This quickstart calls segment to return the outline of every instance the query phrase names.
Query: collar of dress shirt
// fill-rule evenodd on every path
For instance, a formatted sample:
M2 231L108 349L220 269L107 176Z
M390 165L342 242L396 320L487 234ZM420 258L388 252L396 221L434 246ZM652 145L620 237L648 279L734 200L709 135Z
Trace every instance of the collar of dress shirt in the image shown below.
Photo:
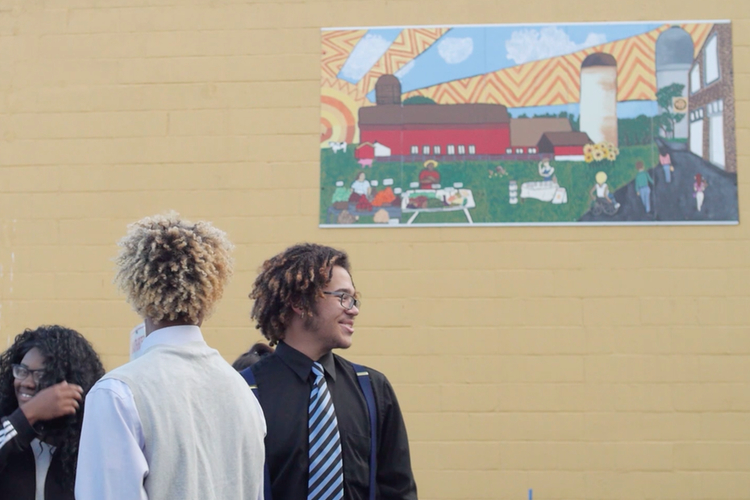
M302 353L282 341L277 346L275 353L288 367L292 369L301 380L306 381L311 373L312 367L314 361ZM330 351L324 355L318 361L334 381L336 380L336 372L333 354Z
M146 336L140 349L145 352L147 349L156 345L180 345L192 342L204 342L203 336L199 327L194 325L180 325L157 329L147 336Z

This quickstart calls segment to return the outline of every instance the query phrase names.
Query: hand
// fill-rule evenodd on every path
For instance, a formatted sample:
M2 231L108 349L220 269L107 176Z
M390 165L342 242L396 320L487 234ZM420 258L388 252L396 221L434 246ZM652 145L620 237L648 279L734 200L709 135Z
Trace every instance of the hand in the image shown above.
M44 421L67 415L75 414L80 406L83 390L80 386L64 381L46 388L40 391L25 404L21 408L28 421L32 425L39 421Z

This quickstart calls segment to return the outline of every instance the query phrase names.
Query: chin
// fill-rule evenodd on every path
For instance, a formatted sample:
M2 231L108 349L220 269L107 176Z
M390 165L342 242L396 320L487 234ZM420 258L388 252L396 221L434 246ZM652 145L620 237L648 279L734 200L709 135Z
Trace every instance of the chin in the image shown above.
M337 344L336 348L343 349L347 349L351 347L352 343L352 341L351 336L348 337L340 339L337 343Z

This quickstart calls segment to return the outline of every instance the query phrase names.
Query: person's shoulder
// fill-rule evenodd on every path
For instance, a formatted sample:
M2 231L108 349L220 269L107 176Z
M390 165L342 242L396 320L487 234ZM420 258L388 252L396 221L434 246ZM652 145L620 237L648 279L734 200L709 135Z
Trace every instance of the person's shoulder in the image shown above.
M271 353L271 354L261 357L260 360L250 366L250 368L253 374L266 373L268 370L273 368L280 361L278 357L275 353Z
M374 384L382 385L385 384L389 384L388 380L385 374L371 367L354 363L334 353L334 359L338 361L341 365L351 370L356 373L355 365L362 368L369 376Z

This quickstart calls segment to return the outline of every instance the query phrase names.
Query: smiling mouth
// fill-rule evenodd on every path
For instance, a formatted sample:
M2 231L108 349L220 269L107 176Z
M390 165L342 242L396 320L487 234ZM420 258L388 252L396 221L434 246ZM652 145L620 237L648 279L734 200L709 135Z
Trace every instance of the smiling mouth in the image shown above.
M345 323L340 323L340 324L349 334L353 334L354 330L353 324Z
M21 391L17 392L17 398L19 402L26 402L33 398L33 396L36 394L25 391Z

